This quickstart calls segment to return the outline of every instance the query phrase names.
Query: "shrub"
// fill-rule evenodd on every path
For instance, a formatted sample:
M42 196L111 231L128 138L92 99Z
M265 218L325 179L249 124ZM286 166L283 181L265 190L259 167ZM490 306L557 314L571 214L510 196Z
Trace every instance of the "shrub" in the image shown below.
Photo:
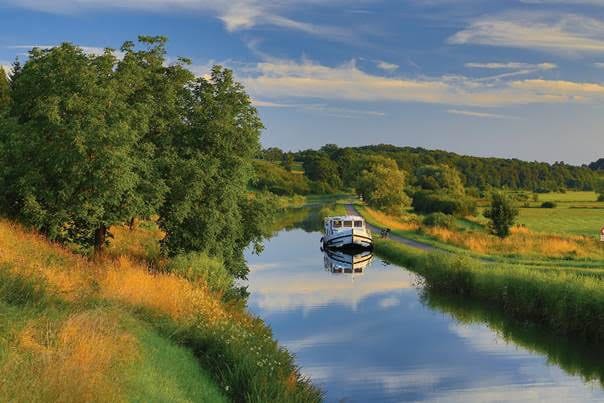
M454 217L440 212L435 212L437 213L432 213L426 216L423 220L423 225L430 227L437 227L450 228L454 226Z
M413 200L412 205L416 212L424 214L428 214L438 212L451 215L462 216L474 214L476 210L476 205L475 200L465 196L457 196L431 191L422 190L415 193Z
M554 202L550 201L546 201L541 204L541 208L547 208L552 209L557 207L557 204Z
M518 209L514 204L513 200L507 195L501 192L497 192L492 195L491 207L484 212L484 216L491 220L490 226L493 233L501 238L507 237L510 233L510 229L514 223L519 213Z

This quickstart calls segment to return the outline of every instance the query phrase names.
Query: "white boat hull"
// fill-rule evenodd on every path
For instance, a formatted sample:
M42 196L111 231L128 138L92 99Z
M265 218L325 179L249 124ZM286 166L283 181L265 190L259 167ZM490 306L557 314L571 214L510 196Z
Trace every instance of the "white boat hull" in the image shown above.
M352 229L345 231L341 231L324 236L323 243L325 248L336 249L352 248L367 249L371 249L373 245L372 239L370 235L365 232L367 231Z

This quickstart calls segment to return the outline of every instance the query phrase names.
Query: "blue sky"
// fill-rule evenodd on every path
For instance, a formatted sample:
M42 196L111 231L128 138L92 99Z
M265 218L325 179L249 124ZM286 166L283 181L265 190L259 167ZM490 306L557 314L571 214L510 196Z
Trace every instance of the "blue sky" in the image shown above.
M216 62L232 68L251 93L266 126L262 139L264 145L296 150L335 142L341 146L385 143L443 149L471 155L513 157L530 160L561 161L582 165L604 156L604 0L305 0L0 0L0 64L7 64L33 46L51 46L68 40L94 52L106 46L115 48L140 34L169 36L169 57L192 57L194 71L203 75Z

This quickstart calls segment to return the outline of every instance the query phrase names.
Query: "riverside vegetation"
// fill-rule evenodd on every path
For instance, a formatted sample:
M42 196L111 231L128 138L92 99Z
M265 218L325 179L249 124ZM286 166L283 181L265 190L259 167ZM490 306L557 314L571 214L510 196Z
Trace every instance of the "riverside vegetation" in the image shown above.
M15 63L9 79L0 73L0 214L0 317L0 401L300 401L319 401L322 394L299 373L290 354L273 340L268 326L245 311L245 290L236 287L236 279L247 276L242 250L250 244L258 250L269 229L276 197L264 192L248 192L262 124L247 94L229 70L216 65L208 77L198 79L187 68L187 58L168 65L164 37L139 37L139 43L125 42L119 60L109 48L101 55L91 55L68 43L47 50L33 48L25 65Z

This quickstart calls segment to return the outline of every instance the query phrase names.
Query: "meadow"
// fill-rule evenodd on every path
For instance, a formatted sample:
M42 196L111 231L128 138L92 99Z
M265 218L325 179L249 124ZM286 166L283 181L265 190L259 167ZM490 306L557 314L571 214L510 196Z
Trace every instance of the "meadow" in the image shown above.
M132 231L125 227L113 227L114 240L106 255L92 260L74 254L67 248L48 242L42 237L6 220L0 220L0 382L0 401L183 401L218 402L231 400L256 402L273 401L319 401L322 394L298 373L291 355L273 340L270 331L262 321L248 314L240 302L227 298L233 280L219 262L204 255L186 255L174 260L159 259L157 242L163 234L151 223L139 223Z
M599 241L599 232L604 223L604 203L595 201L596 195L592 192L567 192L569 193L546 194L549 201L564 200L563 207L549 208L532 207L519 209L520 213L517 222L509 237L501 239L489 233L486 219L480 213L473 217L457 218L453 227L429 227L422 224L423 216L415 214L410 210L396 218L362 205L356 206L369 222L377 226L391 228L395 234L426 243L443 250L460 253L468 252L478 257L490 257L516 261L523 260L557 262L565 266L574 261L580 266L604 264L604 249ZM591 203L589 208L577 207L586 203Z

